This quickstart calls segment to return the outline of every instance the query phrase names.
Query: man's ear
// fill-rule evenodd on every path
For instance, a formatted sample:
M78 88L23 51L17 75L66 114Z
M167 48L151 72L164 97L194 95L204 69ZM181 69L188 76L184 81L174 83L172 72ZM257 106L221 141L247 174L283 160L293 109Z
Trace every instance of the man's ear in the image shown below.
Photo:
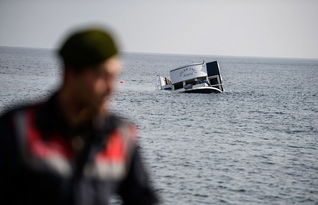
M74 78L76 77L76 73L70 69L65 68L63 74L63 83L64 85L69 84L73 82L74 82Z

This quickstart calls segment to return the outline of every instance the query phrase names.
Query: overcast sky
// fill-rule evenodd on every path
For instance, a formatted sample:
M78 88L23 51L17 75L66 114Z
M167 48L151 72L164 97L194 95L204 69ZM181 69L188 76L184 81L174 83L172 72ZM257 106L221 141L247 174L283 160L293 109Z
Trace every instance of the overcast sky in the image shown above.
M104 24L113 30L121 44L123 50L130 52L142 52L219 55L306 58L318 58L318 0L124 0L9 0L0 0L0 46L56 48L62 39L69 30L77 26L93 24Z

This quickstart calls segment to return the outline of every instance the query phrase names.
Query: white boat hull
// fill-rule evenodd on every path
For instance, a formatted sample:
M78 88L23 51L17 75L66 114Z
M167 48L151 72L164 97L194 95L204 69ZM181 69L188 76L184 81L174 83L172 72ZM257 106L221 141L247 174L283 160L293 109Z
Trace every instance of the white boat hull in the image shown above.
M211 93L221 93L223 92L219 89L212 87L196 87L198 88L184 89L180 89L175 91L186 93L208 93L206 94Z

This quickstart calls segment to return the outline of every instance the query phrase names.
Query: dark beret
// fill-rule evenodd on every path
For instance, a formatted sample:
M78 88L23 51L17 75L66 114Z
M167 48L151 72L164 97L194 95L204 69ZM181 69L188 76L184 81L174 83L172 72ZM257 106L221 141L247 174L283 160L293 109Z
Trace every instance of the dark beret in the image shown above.
M118 54L118 49L116 44L111 34L106 31L102 29L97 29L88 29L79 31L72 34L68 37L62 45L58 52L62 59L65 65L76 67L85 67L95 65L102 62L107 59L117 54Z

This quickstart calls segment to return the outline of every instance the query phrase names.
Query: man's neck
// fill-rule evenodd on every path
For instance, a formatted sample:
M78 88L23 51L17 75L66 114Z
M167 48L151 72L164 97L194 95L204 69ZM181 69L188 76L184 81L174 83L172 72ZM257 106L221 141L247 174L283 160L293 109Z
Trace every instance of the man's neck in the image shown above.
M94 116L91 110L83 105L82 105L76 100L76 96L72 96L74 95L66 89L61 89L61 90L58 95L58 100L61 106L61 107L65 114L66 119L69 123L70 125L75 127L84 124L92 122Z

